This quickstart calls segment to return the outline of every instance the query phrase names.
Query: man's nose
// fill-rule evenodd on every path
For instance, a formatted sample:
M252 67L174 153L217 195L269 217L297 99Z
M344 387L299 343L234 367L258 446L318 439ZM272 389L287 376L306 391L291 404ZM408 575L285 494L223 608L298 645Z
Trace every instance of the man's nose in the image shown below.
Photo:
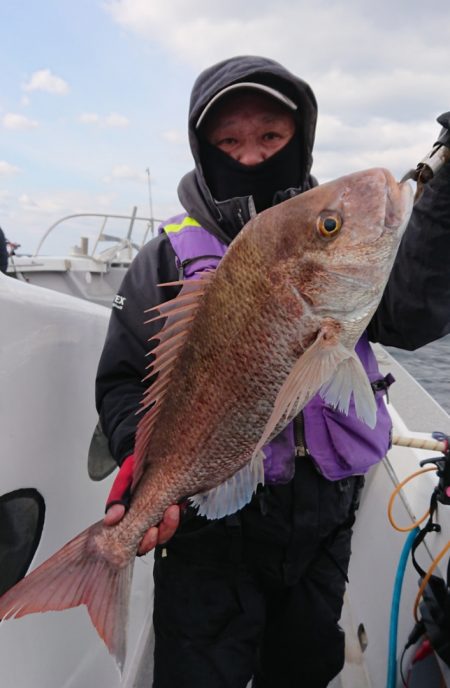
M259 146L252 144L243 147L239 152L238 160L241 164L249 166L258 164L265 160L265 153Z

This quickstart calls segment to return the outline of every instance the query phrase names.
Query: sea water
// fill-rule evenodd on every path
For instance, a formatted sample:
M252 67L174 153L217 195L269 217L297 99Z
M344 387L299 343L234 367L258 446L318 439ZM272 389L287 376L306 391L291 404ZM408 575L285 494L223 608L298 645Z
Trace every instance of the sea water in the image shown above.
M446 412L450 414L450 335L435 342L429 344L413 352L405 351L390 347L386 347L390 354L394 356L401 364L428 392L443 408Z

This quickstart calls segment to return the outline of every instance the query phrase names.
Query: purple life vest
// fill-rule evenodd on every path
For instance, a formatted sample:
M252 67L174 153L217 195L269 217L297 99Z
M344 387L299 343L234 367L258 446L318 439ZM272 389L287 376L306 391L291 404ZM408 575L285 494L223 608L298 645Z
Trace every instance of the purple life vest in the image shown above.
M357 418L353 401L351 401L348 415L338 411L326 404L318 393L303 409L305 448L320 472L329 480L338 480L353 475L366 473L369 468L383 458L390 447L392 423L383 398L392 376L382 377L376 359L365 332L354 347L372 384L378 382L380 389L375 392L377 407L377 423L373 430ZM228 246L206 230L194 219L184 213L170 219L159 227L159 233L166 232L174 251L180 279L192 279L198 272L217 267ZM265 484L279 484L289 482L294 475L296 455L296 445L293 421L280 434L264 447L265 458Z

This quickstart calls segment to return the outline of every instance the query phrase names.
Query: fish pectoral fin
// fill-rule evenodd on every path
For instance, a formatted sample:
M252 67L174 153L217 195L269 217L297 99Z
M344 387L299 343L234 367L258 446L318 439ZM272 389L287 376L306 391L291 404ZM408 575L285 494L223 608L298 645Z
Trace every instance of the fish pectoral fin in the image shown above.
M293 417L298 414L306 404L333 375L340 364L353 354L340 343L334 325L326 323L319 333L313 344L300 356L279 391L270 417L256 448L258 452L270 439L285 419L286 423Z
M261 451L254 454L250 462L223 483L208 491L191 496L190 501L198 510L198 514L210 519L217 519L235 513L249 502L259 483L264 484L264 455Z
M351 396L353 392L356 413L359 419L366 423L369 427L374 428L376 423L376 416L377 410L375 397L366 373L358 356L353 351L350 356L340 363L333 377L320 388L319 393L324 400L339 411L348 414Z

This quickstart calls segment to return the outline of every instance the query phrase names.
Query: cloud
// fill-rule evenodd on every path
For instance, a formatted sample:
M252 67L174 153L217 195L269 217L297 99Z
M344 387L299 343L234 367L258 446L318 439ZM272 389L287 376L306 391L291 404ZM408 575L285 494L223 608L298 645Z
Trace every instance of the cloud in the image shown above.
M49 197L45 197L36 199L26 193L19 194L18 201L20 206L25 209L36 211L42 213L47 213L60 212L62 208L62 205Z
M104 120L105 126L110 127L126 127L130 124L128 118L122 115L115 113L111 113L110 115L106 116Z
M64 191L54 190L50 193L34 191L21 193L15 199L16 204L15 208L21 212L28 211L39 213L40 216L47 215L49 224L69 214L97 212L108 209L115 198L113 194L95 194L88 192L68 190ZM46 227L41 225L41 232ZM9 197L11 200L11 193Z
M120 180L121 181L127 181L142 182L147 179L146 172L141 172L125 164L114 165L111 174L103 178L103 182L109 183Z
M80 122L84 124L97 124L100 122L100 118L98 114L94 113L82 113L79 117Z
M105 192L94 192L90 190L64 190L56 189L46 192L34 189L30 189L18 195L4 194L0 191L0 208L2 208L3 228L7 230L9 238L22 243L21 252L26 253L35 251L46 230L52 225L66 216L81 213L87 214L98 213L128 215L135 204L134 189L132 189L131 198L124 198L123 190L119 193L109 189ZM80 236L97 237L103 222L103 218L93 216L70 219L57 226L45 241L42 247L42 253L50 255L67 255L72 246L79 243ZM109 218L106 232L119 236L124 236L127 223L122 220ZM147 225L137 220L133 228L133 238L139 243ZM138 217L147 214L140 207ZM166 215L175 214L174 208Z
M20 130L36 128L38 126L38 122L23 115L16 113L6 113L1 119L3 126L8 129L13 129Z
M0 176L10 176L15 174L19 172L20 168L5 161L1 160L0 161Z
M27 92L36 91L42 91L54 94L63 95L69 91L69 87L66 81L60 77L55 75L48 69L42 69L44 70L39 70L33 73L27 83L23 85L23 89Z
M409 168L415 168L417 164L428 153L438 136L441 127L431 119L406 122L380 117L369 117L358 124L353 124L331 115L319 116L314 157L315 161L314 172L321 181L358 169L362 169L374 166L388 167L399 179Z
M246 54L263 55L273 58L310 83L317 97L319 112L314 171L321 180L373 165L385 165L399 176L426 156L441 129L435 120L448 106L444 94L450 92L449 46L450 42L450 7L446 0L433 0L433 11L421 0L399 0L395 3L374 3L366 0L317 0L313 4L304 0L246 0L228 0L227 4L211 3L207 0L174 0L164 3L150 3L146 0L106 0L106 8L115 22L125 30L157 45L172 58L192 68L193 76L205 67L233 55ZM175 144L178 134L174 131L165 131L162 138ZM189 52L185 47L189 36Z
M24 192L18 195L15 200L15 209L21 213L35 213L39 214L40 222L44 222L44 226L41 225L41 232L45 227L45 223L51 224L56 220L60 219L66 215L79 213L100 212L108 209L115 197L110 194L93 194L85 192L75 191L53 191L51 195L47 193L35 192L28 193ZM33 224L31 220L32 215L25 215L30 218L30 223ZM8 199L11 200L11 194ZM14 206L11 202L11 207Z
M443 85L446 81L450 89L450 80L438 73L428 73L421 67L395 68L388 71L381 70L363 75L346 72L340 69L329 70L317 76L313 84L320 108L328 112L338 111L355 124L359 124L368 113L372 116L389 116L404 121L426 117L436 118L442 112L442 108L447 105L443 103L442 92Z
M315 68L319 71L337 65L358 70L374 64L392 64L393 60L402 65L411 65L411 49L414 45L414 55L420 55L420 64L441 64L447 60L444 47L450 35L450 28L445 19L449 12L447 0L434 0L432 12L421 0L400 0L385 7L363 0L318 0L314 3L304 0L278 0L277 4L270 0L230 0L226 3L211 3L207 0L174 0L164 3L150 3L146 0L107 0L105 7L119 25L141 36L155 40L195 66L236 54L252 53L279 56L290 63L297 62L299 68L308 71ZM363 55L363 59L355 66L354 57ZM189 51L186 51L186 36L189 36ZM421 50L425 43L427 48L425 52Z
M253 0L243 4L233 0L222 9L202 0L193 0L188 4L180 0L162 4L150 3L145 0L110 0L104 5L115 21L124 28L145 38L163 44L180 58L196 66L228 56L235 51L234 46L249 46L264 26L265 31L260 41L255 41L255 46L259 44L263 55L268 53L274 43L274 36L268 31L272 13L276 16L272 6L267 3L258 4ZM189 36L189 50L186 54L186 36Z
M179 130L171 129L173 130L167 130L162 133L162 138L168 142L172 144L186 144L186 137L185 133Z
M6 190L0 189L0 207L2 207L2 210L7 207L7 205L10 201L13 196L12 196L11 192Z
M106 116L101 116L96 113L84 113L80 115L79 119L83 124L94 125L109 128L123 128L129 126L129 120L126 116L116 113L112 113Z
M318 120L316 149L320 150L325 149L344 152L350 147L356 150L367 150L374 141L380 149L385 149L414 147L416 145L431 147L437 137L439 125L433 126L433 122L420 120L406 124L400 121L379 117L371 117L358 124L351 125L334 116L322 115Z
M267 0L230 0L224 4L212 4L206 0L174 0L164 3L150 3L146 0L107 0L105 7L116 22L126 30L158 44L177 59L191 65L196 71L227 57L238 54L261 54L278 60L294 73L306 78L317 93L320 107L328 111L345 111L349 116L370 111L372 115L382 115L392 111L399 120L439 113L446 107L442 94L450 91L450 76L448 50L450 43L450 8L445 0L435 0L432 13L427 4L416 0L374 4L366 0L317 0L313 4L304 0L278 0L277 4ZM185 50L187 35L189 39L189 51Z

